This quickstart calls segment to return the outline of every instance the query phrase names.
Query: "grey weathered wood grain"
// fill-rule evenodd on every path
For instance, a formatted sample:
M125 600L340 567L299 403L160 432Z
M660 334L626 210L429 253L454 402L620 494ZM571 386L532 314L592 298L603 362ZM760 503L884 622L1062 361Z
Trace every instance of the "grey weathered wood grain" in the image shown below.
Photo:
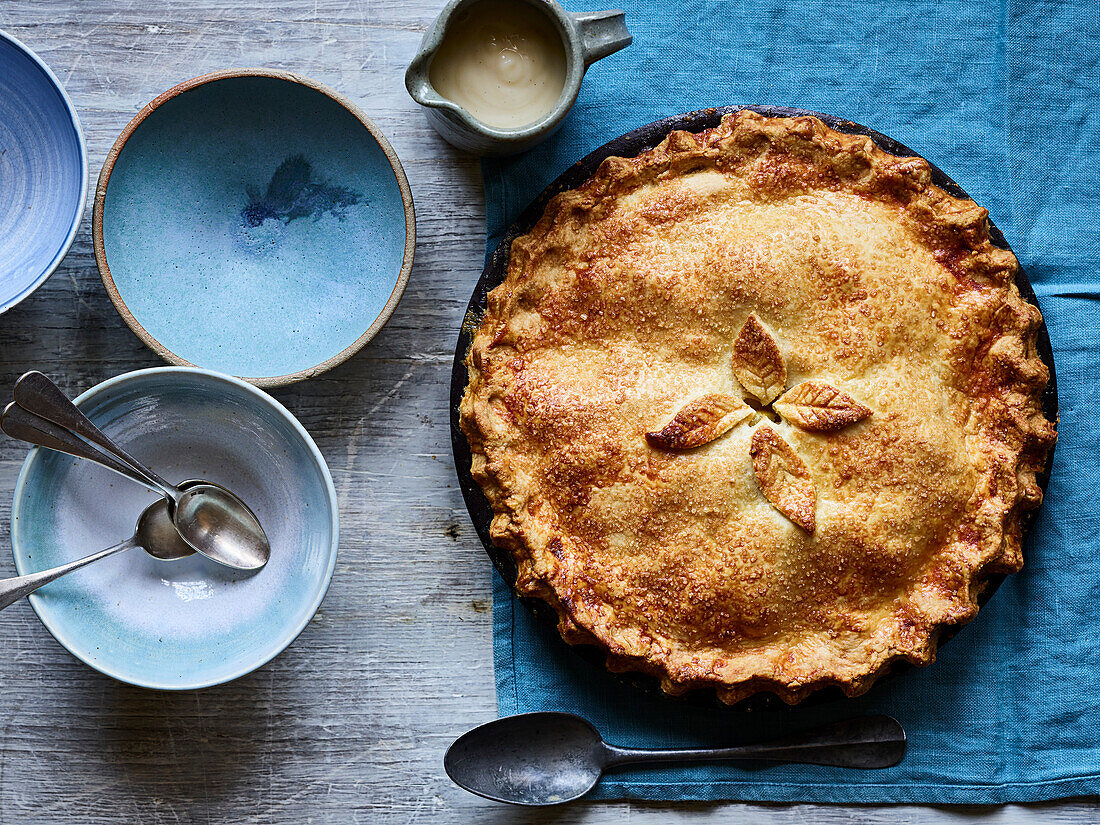
M168 3L103 0L0 0L0 25L35 49L64 81L84 121L93 183L106 152L128 119L153 96L188 76L236 65L266 65L311 75L358 100L390 138L405 164L417 204L419 243L409 289L388 327L357 357L321 378L273 393L311 430L330 465L341 500L341 554L332 588L317 618L290 649L262 670L228 686L176 696L120 686L72 659L43 629L25 603L0 614L0 825L133 823L557 823L777 822L940 823L1095 822L1100 812L1094 800L991 808L860 807L757 805L578 804L561 811L530 813L488 804L453 788L441 772L442 753L454 736L494 716L487 563L462 506L450 457L447 417L449 368L455 333L481 262L484 208L476 161L456 153L438 139L403 90L403 69L442 0L196 0ZM83 227L63 266L34 297L0 318L0 390L30 367L44 369L73 394L117 373L161 363L123 325L101 288L90 246L90 202ZM8 546L11 493L26 450L6 438L0 442L0 546ZM12 563L0 552L0 575L12 575Z

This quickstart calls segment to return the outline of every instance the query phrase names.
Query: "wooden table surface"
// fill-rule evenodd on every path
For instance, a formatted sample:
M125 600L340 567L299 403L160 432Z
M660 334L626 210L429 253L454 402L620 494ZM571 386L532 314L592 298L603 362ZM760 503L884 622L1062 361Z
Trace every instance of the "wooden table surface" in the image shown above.
M447 745L465 729L495 717L488 566L457 489L448 436L448 382L456 331L482 259L484 205L477 161L441 142L403 88L403 71L442 0L197 0L175 3L92 0L0 0L0 26L37 52L63 81L81 116L90 158L90 193L83 225L63 265L36 294L0 318L0 390L29 368L44 369L72 395L121 372L161 364L124 325L106 297L95 267L90 238L91 191L106 153L121 129L146 102L179 81L214 69L262 65L310 75L357 100L390 139L405 165L417 207L417 258L405 296L385 330L352 361L319 378L274 393L313 434L332 471L341 505L341 549L333 584L317 617L293 646L266 667L234 683L202 692L157 693L121 685L72 659L46 632L25 602L0 613L0 825L128 823L492 823L855 822L1096 822L1100 813L1096 800L985 808L853 807L796 805L587 803L533 813L488 803L456 789L443 774L441 760ZM0 442L0 544L9 545L11 495L26 448L4 437ZM0 552L0 576L14 575L11 559Z

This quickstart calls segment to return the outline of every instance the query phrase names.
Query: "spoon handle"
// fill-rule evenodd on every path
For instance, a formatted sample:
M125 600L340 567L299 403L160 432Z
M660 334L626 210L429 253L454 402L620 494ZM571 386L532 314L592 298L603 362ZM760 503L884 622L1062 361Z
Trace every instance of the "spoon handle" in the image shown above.
M88 419L61 391L47 376L36 370L23 375L16 383L14 389L15 402L24 409L77 435L109 453L132 470L128 477L139 476L142 483L160 491L171 501L175 502L179 495L174 486L141 464L115 443Z
M130 538L114 546L85 557L54 568L22 576L0 580L0 611L48 583L96 561L129 549L136 546L135 540Z
M95 462L146 487L151 487L142 477L132 472L129 466L121 463L110 455L89 444L70 431L28 411L13 402L5 409L0 417L0 430L13 438Z
M867 769L887 768L899 763L905 754L906 740L904 730L898 721L889 716L878 715L854 718L764 743L727 748L670 750L626 749L608 745L606 767L645 762L672 762L726 760L758 760Z

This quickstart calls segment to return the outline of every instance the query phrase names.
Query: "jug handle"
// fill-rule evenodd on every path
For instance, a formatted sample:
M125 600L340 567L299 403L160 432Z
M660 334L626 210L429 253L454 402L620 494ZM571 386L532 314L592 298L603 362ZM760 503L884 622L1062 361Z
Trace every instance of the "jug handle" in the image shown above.
M633 37L625 25L625 13L619 9L597 12L578 13L570 15L577 25L582 41L583 58L585 67L624 48L632 43Z

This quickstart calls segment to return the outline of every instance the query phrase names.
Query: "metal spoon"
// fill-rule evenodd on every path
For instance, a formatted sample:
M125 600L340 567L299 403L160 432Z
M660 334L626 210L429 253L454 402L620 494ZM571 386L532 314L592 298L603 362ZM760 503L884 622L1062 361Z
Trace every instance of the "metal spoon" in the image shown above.
M579 799L596 785L604 770L628 764L734 760L760 760L859 768L886 768L898 764L904 755L906 746L905 730L890 716L859 717L765 743L728 748L671 750L646 750L621 748L605 743L594 727L584 719L569 713L543 712L506 717L481 726L460 737L449 749L444 760L445 771L455 783L469 791L495 801L528 806L547 806Z
M166 500L158 500L145 509L139 518L135 533L131 538L97 553L54 568L23 576L0 580L0 611L48 583L89 564L138 546L155 558L165 561L178 560L194 554L195 550L181 538L169 515ZM185 482L183 486L198 482Z
M163 495L173 522L183 539L197 551L216 562L241 570L258 570L266 564L270 556L270 544L257 518L243 501L222 486L203 481L185 490L168 482L138 462L103 433L83 415L49 378L39 372L28 372L14 385L15 402L6 408L0 420L0 428L13 437L94 461Z

